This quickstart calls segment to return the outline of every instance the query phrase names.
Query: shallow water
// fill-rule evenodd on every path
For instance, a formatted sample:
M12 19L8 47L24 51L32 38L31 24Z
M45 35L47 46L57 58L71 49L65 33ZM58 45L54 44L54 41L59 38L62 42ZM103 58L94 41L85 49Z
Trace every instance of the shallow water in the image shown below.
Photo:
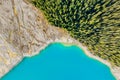
M14 68L7 74L1 79L0 80L115 80L114 76L111 74L110 70L107 66L100 62L91 58L90 58L84 54L84 53L79 47L72 45L74 46L65 46L59 43L55 43L50 45L42 51L37 55L30 58L24 58L24 60Z

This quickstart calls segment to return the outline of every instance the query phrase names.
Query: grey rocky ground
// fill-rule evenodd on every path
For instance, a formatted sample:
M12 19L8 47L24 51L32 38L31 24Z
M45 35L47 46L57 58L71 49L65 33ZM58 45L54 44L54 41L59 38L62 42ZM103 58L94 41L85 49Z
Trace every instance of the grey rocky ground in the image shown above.
M60 29L56 27L56 28L48 24L41 12L36 9L31 5L25 1L23 0L0 0L0 77L4 75L6 73L14 66L22 60L24 56L27 56L35 54L42 49L51 42L57 41L70 42L69 36L66 31Z

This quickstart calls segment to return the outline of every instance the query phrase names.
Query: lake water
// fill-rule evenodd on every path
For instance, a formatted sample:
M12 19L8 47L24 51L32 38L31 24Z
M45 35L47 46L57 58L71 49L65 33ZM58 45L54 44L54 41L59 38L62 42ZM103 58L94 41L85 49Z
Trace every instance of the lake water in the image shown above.
M0 80L116 80L110 71L109 67L108 67L102 63L87 56L84 53L80 48L74 45L72 46L64 46L63 44L57 43L55 43L50 45L42 51L38 55L28 58L24 58L23 61L14 68L7 74L1 79Z

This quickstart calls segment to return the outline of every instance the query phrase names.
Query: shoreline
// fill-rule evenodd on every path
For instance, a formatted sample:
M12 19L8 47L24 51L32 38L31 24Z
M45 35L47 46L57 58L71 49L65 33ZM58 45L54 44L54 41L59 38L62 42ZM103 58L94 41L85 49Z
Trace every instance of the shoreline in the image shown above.
M36 52L31 55L24 55L24 57L31 57L37 55L38 55L38 53L45 49L48 45L55 43L60 43L65 46L68 47L74 45L82 49L85 54L89 57L99 61L100 62L104 64L109 67L110 71L115 78L116 80L120 80L120 75L119 77L120 71L120 67L115 67L115 68L111 66L111 65L108 61L104 60L101 58L92 54L88 49L86 46L82 45L83 44L78 41L70 37L66 39L67 38L65 38L61 40L57 40L57 39L54 41L47 42L47 44L46 44L42 47L40 48L38 52Z
M120 72L120 68L115 68L114 70L110 63L104 60L99 57L92 54L87 48L88 47L81 45L83 44L73 39L68 39L71 41L66 40L62 40L48 41L44 46L40 47L38 51L31 54L32 55L28 54L23 54L23 56L24 58L21 59L20 62L19 62L15 65L12 67L11 68L7 73L3 74L4 75L0 77L2 78L3 77L13 69L15 68L13 67L16 67L25 57L27 57L29 58L33 56L40 55L38 54L51 44L58 43L62 44L62 45L67 47L72 46L73 46L73 45L78 47L83 50L84 53L89 57L99 61L100 62L104 64L109 67L111 73L115 78L116 80L120 80L120 75L119 77Z
M115 78L116 80L120 80L120 68L119 67L115 67L115 68L111 66L111 65L108 61L104 60L101 58L92 54L88 49L87 47L82 45L83 44L77 41L75 42L77 43L69 43L71 44L67 43L62 43L64 45L65 44L65 46L75 45L76 46L83 50L84 53L89 57L93 59L97 60L102 63L109 67L110 71Z

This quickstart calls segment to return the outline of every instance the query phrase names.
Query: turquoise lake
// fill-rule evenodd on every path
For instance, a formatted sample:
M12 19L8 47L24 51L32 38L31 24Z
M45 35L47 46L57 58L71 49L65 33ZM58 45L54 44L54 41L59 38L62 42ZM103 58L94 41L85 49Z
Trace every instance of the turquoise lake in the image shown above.
M64 46L63 44L59 43L53 43L55 44L51 44L43 50L37 55L32 57L26 58L25 57L21 63L20 63L7 74L1 79L0 80L116 80L114 76L112 74L109 68L109 67L98 61L94 59L87 57L83 50L76 46L75 45L71 46Z

